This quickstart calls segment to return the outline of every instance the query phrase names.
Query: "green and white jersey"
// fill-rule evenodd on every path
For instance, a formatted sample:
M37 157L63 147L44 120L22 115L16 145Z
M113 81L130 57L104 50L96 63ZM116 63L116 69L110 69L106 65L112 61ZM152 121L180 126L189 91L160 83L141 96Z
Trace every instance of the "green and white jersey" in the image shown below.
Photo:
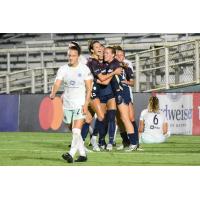
M163 124L163 123L167 122L167 120L163 112L161 111L157 112L159 113L148 112L148 109L146 109L141 112L140 120L143 120L144 122L144 134L152 134L154 135L159 134L163 134L163 128L162 130Z
M64 87L63 104L63 108L68 110L72 110L81 108L84 104L85 103L86 89L85 84L85 80L90 80L93 78L89 69L86 65L79 63L78 66L74 67L72 67L67 64L60 67L57 73L56 80L62 80L64 83Z

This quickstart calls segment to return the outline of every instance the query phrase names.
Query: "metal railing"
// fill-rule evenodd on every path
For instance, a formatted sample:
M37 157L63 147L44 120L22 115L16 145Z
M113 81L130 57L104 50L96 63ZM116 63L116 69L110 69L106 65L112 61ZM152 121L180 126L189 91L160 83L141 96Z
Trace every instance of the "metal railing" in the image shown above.
M174 45L168 45L158 48L152 48L152 49L127 56L133 63L136 80L135 90L136 92L155 91L163 89L168 89L184 85L188 85L196 83L200 83L200 70L199 66L200 52L200 43L199 39L194 41L181 42ZM0 57L6 56L7 72L1 75L0 76L0 93L6 93L8 94L16 91L21 92L36 93L40 92L45 93L49 92L53 83L58 68L61 64L57 61L58 57L61 53L66 56L62 58L65 63L67 60L66 54L67 50L67 47L43 47L41 48L31 48L9 49L0 49ZM16 72L12 72L11 67L13 55L24 55L24 60L23 61L27 66L26 70L21 70ZM39 62L40 67L32 68L33 63L30 63L30 56L35 54L39 55ZM50 67L45 65L45 61L50 63ZM21 58L18 58L15 62L19 62ZM48 55L52 55L47 58L44 56Z
M136 79L135 91L138 92L145 91L145 92L157 90L168 89L181 86L194 84L196 83L200 83L200 68L199 63L200 43L199 39L194 41L190 41L184 42L174 45L166 46L159 48L152 48L152 49L128 56L129 59L133 59L133 64L135 68L134 72Z
M58 68L59 67L49 67L47 68L37 68L25 70L20 70L22 71L7 73L9 74L0 75L0 93L6 93L8 94L14 92L25 92L34 94L35 93L47 93L49 92L54 81L55 75Z

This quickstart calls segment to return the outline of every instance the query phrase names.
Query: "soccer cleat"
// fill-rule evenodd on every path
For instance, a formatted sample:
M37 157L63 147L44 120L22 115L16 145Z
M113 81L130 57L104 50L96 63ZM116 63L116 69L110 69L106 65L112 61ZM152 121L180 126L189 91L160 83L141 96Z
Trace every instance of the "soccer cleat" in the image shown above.
M100 149L98 145L97 145L93 147L93 151L100 152Z
M79 156L77 160L74 161L76 162L86 162L87 160L87 156Z
M101 150L105 150L106 149L106 145L101 145L100 148Z
M144 151L144 149L140 147L139 148L138 146L137 151Z
M108 144L106 148L106 150L111 151L112 151L113 147L113 145L112 144Z
M62 158L68 162L69 163L73 163L73 159L71 155L68 153L66 153L62 155Z
M89 153L94 152L86 147L84 147L86 153Z
M127 150L124 151L126 152L130 152L138 150L137 149L137 145L130 145Z
M97 143L97 137L96 136L92 136L91 139L91 143L93 147L93 151L99 152L100 150L100 149Z
M117 147L118 152L119 151L124 149L125 148L124 145L119 145L121 146Z

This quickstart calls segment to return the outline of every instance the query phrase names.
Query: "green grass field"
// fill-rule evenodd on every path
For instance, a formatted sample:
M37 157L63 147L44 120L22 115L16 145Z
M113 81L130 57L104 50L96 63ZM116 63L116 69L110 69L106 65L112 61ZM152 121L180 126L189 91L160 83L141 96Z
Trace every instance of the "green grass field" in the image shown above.
M0 166L70 166L119 166L164 166L169 165L173 166L178 165L200 165L200 136L172 136L167 143L161 144L148 144L141 146L145 151L138 151L127 153L123 151L118 151L114 150L111 152L93 152L88 154L88 162L84 163L78 163L69 164L61 158L62 153L67 152L71 139L71 134L53 133L32 133L20 132L16 133L4 132L0 132ZM118 136L117 140L118 146L120 143L120 139Z

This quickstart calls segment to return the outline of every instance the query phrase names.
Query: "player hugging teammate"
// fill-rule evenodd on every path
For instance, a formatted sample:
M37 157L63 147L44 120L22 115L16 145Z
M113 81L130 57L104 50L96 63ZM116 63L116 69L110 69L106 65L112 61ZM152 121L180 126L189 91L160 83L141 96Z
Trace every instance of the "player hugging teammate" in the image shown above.
M89 50L91 55L87 63L87 67L83 64L81 64L80 55L80 48L77 43L73 43L69 48L68 56L69 58L69 64L62 67L58 70L57 77L50 96L53 99L62 81L64 81L65 91L63 101L65 118L65 122L68 124L72 123L72 130L73 136L70 151L61 157L69 162L73 162L76 151L79 151L80 157L75 161L79 162L83 162L87 160L86 149L84 142L87 136L92 120L96 115L96 119L91 136L91 142L94 151L107 150L112 151L115 141L114 142L116 131L116 121L119 128L122 139L122 145L117 149L120 150L126 148L125 151L133 151L137 149L139 144L138 137L138 129L135 122L132 98L132 92L129 87L134 85L134 79L133 72L129 64L125 58L125 52L119 47L116 48L112 47L105 47L98 41L92 41L89 46ZM106 136L108 132L108 140L106 143ZM96 139L99 134L99 140ZM92 84L90 83L93 78Z

